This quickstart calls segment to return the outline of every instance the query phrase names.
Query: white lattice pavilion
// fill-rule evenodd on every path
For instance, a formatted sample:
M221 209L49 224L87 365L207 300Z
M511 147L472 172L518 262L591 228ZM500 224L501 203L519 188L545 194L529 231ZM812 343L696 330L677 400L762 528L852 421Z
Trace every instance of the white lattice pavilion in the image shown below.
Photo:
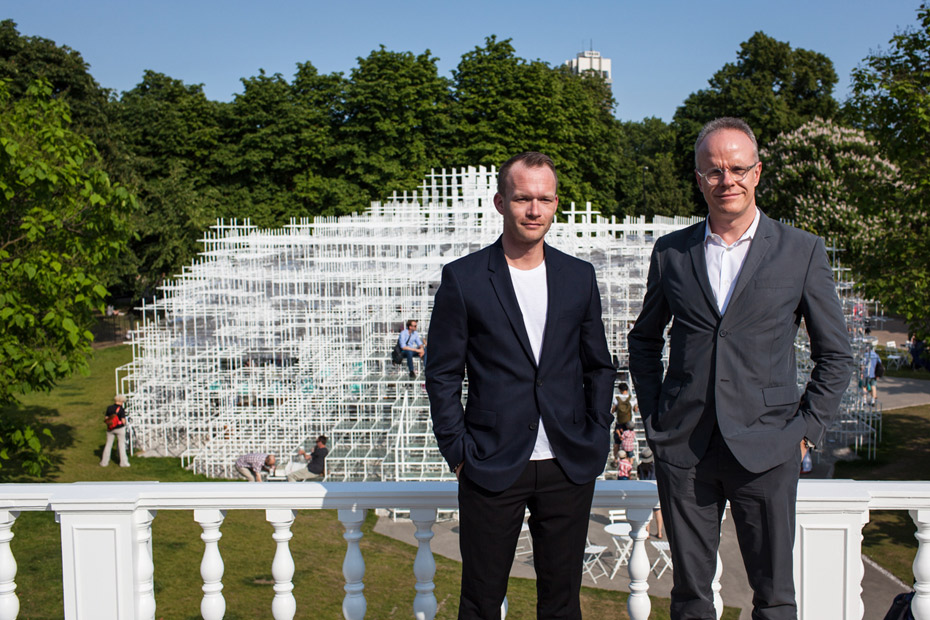
M219 222L204 236L201 257L161 288L161 297L142 307L142 321L130 335L134 360L117 370L117 389L128 396L135 450L182 456L183 464L212 477L234 477L233 463L239 454L259 451L277 454L281 464L291 460L300 446L310 449L318 434L329 435L328 480L432 480L452 477L434 444L422 374L409 379L406 366L392 366L389 353L406 319L417 319L428 341L431 304L444 264L493 242L501 234L501 220L492 203L497 171L480 167L433 173L415 193L396 195L361 214L296 221L278 230L261 230L246 222ZM606 219L588 205L581 211L572 203L546 237L553 246L593 263L597 271L609 345L621 370L627 361L625 336L641 305L651 249L657 237L695 222L696 218ZM836 426L840 442L874 442L877 414L864 406L854 383L846 395L842 419ZM856 334L861 315L853 312L852 283L836 268L852 332ZM799 339L799 385L804 385L809 367L802 333Z

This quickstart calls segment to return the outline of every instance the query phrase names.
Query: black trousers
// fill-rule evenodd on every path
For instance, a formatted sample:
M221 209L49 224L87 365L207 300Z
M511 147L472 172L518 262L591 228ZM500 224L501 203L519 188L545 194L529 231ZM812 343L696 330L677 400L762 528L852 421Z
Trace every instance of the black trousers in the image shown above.
M711 584L715 572L722 514L728 500L750 586L754 590L752 620L796 620L797 614L793 574L793 550L795 535L795 512L800 463L800 446L796 458L759 474L747 471L731 453L719 431L715 429L706 453L694 468L679 468L657 459L656 468L659 494L673 559L673 582L671 609L671 620L712 620L716 619Z
M581 620L579 597L588 523L594 489L594 480L579 486L567 478L556 460L530 461L517 481L510 488L494 494L469 480L466 466L461 475L458 494L460 514L460 544L463 566L459 620L490 620L499 618L525 510L529 508L531 515L528 523L533 541L534 564L537 575L537 618Z

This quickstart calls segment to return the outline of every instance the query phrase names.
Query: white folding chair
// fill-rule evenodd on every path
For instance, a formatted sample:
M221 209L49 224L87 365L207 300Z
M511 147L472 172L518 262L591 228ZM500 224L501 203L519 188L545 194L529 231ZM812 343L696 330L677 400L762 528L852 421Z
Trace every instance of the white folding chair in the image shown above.
M672 560L669 554L670 550L669 543L666 541L654 541L650 540L650 544L654 547L659 554L652 566L650 570L655 573L656 569L661 562L663 564L661 570L655 576L660 579L666 570L673 570Z
M597 577L604 576L609 576L609 572L601 560L601 555L607 550L607 546L601 545L591 545L589 538L586 543L586 547L584 551L583 572L588 573L596 584Z
M616 551L616 558L613 569L609 579L613 579L621 567L628 564L633 544L633 540L630 535L632 527L629 523L621 523L617 529L618 533L612 534L612 538Z
M627 522L626 509L610 509L608 513L609 520L611 524L623 522Z

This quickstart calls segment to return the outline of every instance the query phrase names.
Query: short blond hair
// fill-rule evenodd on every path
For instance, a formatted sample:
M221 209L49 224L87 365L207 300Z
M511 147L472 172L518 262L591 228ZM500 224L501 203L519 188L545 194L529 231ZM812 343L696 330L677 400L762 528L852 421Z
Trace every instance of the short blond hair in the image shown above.
M126 398L122 395L118 394L114 396L114 402L118 404L122 404L125 403Z

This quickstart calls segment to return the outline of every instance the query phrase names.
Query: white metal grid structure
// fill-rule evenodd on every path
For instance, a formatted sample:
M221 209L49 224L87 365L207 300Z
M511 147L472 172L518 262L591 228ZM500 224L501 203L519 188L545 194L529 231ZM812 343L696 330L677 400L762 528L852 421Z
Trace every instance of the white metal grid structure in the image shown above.
M277 454L282 469L301 446L310 451L317 435L328 434L327 480L430 480L454 478L435 447L421 368L415 378L409 378L406 366L392 366L389 353L406 319L416 318L428 340L431 305L443 265L493 242L501 234L501 219L493 205L497 170L473 167L433 172L417 192L398 194L358 215L295 220L279 230L261 230L244 221L219 222L204 236L201 257L160 288L161 297L141 308L142 320L130 334L134 361L117 369L117 390L128 396L134 450L181 456L183 464L211 477L235 477L234 461L240 454L259 451ZM640 310L652 245L657 237L695 222L699 218L606 219L587 204L583 210L572 205L552 227L546 239L555 247L593 263L597 270L609 347L621 369L627 364L625 335ZM853 435L869 437L858 417ZM807 382L802 363L798 383ZM799 357L803 357L803 338L799 340ZM847 405L855 410L855 395Z

